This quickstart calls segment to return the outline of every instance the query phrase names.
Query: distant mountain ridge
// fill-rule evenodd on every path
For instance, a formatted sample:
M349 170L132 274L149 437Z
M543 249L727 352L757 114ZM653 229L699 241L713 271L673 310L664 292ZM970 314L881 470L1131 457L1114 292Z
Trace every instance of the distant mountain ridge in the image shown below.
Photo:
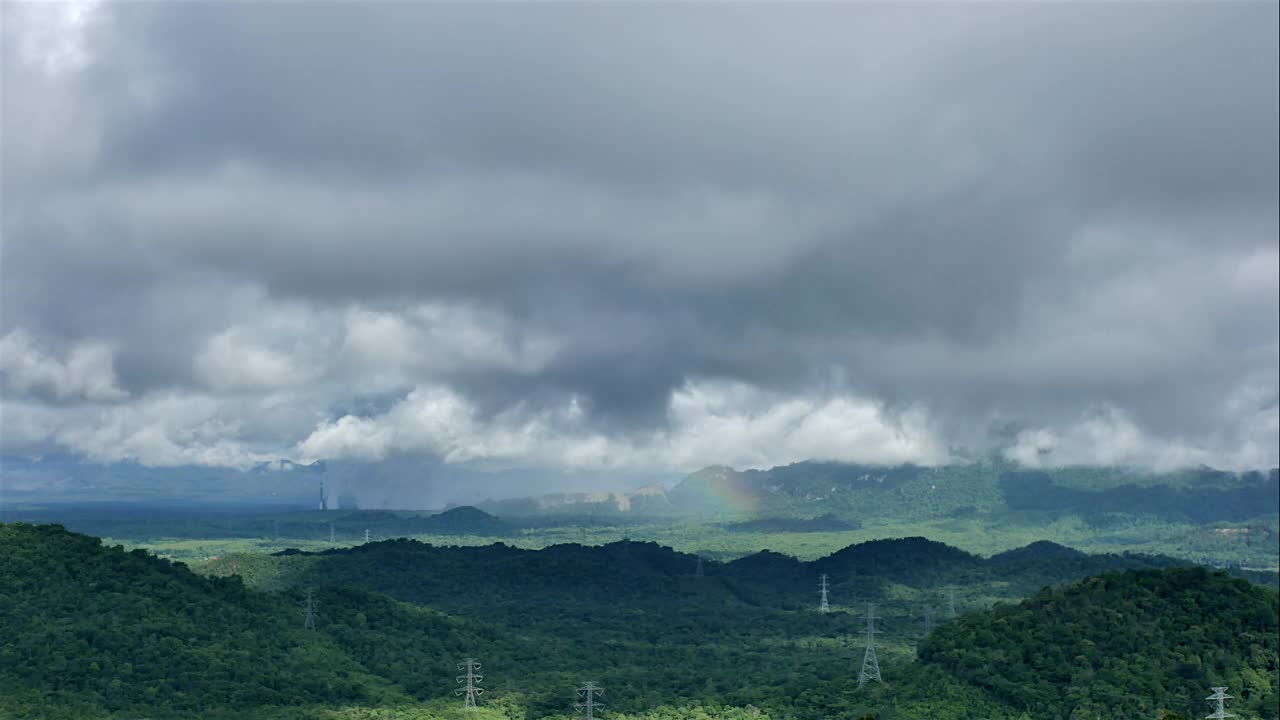
M558 495L484 502L478 506L498 516L593 515L687 517L740 520L756 517L819 518L854 522L876 517L915 520L995 513L1122 513L1180 518L1193 522L1240 521L1276 514L1280 503L1280 471L1235 473L1203 468L1155 474L1122 467L1073 467L1054 470L1029 470L1013 463L998 460L934 467L905 464L893 467L806 461L764 470L738 471L725 466L711 466L688 475L670 490L651 486L632 493Z

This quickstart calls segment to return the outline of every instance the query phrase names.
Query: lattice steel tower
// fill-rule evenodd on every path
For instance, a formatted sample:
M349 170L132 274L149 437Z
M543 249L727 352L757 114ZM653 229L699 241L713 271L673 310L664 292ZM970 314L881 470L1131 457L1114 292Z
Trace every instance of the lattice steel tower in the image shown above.
M874 644L874 635L879 632L875 627L875 620L879 618L874 615L874 606L868 603L866 618L866 648L862 668L859 674L859 688L864 687L866 683L872 680L883 683L880 672Z
M820 576L820 604L818 610L821 613L828 613L830 609L828 599L828 585L827 583L828 577L827 573Z
M473 658L467 658L457 665L457 669L466 671L464 675L457 676L456 682L460 684L466 683L463 688L455 690L455 694L464 697L464 709L473 710L477 709L477 700L484 691L479 685L483 680L483 676L478 673L482 665Z
M954 587L948 588L948 619L955 619L957 615L955 604L955 591Z
M305 613L304 630L314 631L316 626L316 603L313 590L308 588L305 593Z
M582 699L574 704L575 709L582 711L584 720L595 720L594 710L604 705L595 699L603 695L604 688L593 682L587 682L583 687L576 689L577 695Z
M695 575L697 577L703 577L704 575L703 558L699 555L696 562Z
M1225 701L1233 697L1225 694L1228 687L1213 687L1212 689L1214 694L1205 700L1215 704L1215 710L1211 715L1206 716L1206 720L1221 720L1234 717L1236 716L1225 711Z

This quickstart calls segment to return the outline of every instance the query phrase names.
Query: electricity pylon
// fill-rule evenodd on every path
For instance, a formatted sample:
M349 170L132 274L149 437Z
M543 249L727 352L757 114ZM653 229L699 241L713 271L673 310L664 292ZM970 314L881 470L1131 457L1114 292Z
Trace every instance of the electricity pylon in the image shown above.
M364 534L364 541L367 545L370 541L370 531L367 529L365 529Z
M701 556L697 557L695 572L695 577L703 577L704 573L703 560Z
M329 523L330 534L329 540L330 544L335 543L335 529L333 523Z
M1211 715L1206 716L1206 720L1221 720L1236 716L1225 711L1225 701L1233 697L1225 694L1228 687L1212 687L1213 694L1205 700L1215 704L1215 710Z
M868 682L872 680L883 684L874 645L874 635L879 632L875 627L875 620L879 618L874 615L874 606L868 602L866 620L867 624L866 631L866 648L862 668L859 674L859 686L860 690Z
M316 626L316 604L313 589L307 588L305 596L305 612L304 629L310 631L314 631Z
M948 619L955 619L957 615L955 604L955 591L954 587L948 588Z
M923 607L922 611L923 615L924 635L927 636L933 631L933 621L932 608L927 602Z
M583 716L584 720L595 720L595 709L604 705L595 699L603 694L604 688L593 682L586 682L584 686L576 690L578 697L583 700L574 703L575 709L583 711Z
M460 684L465 683L464 688L455 690L455 694L464 697L464 710L477 710L477 700L484 691L479 685L483 680L483 676L478 673L481 664L472 658L466 658L462 663L458 664L457 669L466 671L464 675L457 676L456 682Z
M821 613L828 613L830 609L828 599L828 586L827 581L828 577L825 573L820 576L820 603L818 611Z

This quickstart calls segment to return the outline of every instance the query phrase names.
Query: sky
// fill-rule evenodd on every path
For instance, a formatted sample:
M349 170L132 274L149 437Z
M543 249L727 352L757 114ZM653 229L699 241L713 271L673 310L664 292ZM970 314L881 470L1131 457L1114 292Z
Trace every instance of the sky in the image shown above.
M937 465L995 452L1027 465L1115 464L1158 469L1200 465L1245 470L1280 462L1277 4L1273 3L526 5L405 3L3 3L0 289L0 452L12 456L70 455L87 463L244 468L275 460L356 462L392 469L419 461L507 477L684 473L710 464L763 468L807 459Z

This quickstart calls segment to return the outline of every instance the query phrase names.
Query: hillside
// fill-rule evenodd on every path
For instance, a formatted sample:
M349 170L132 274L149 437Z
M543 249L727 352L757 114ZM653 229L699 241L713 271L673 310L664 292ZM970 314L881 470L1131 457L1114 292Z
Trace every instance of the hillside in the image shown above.
M1275 660L1275 594L1199 570L1183 568L1112 576L1042 592L1022 605L983 610L998 600L1016 600L1044 586L1108 567L1152 567L1171 560L1136 556L1092 556L1041 543L987 560L920 537L864 543L809 563L766 551L728 563L704 562L653 543L622 542L600 547L562 545L536 551L505 546L437 547L406 540L377 542L348 549L218 559L194 573L183 566L50 526L0 525L0 661L0 715L21 718L221 718L441 720L459 715L453 679L457 659L474 654L485 663L488 709L475 718L566 718L568 693L588 676L610 688L610 712L648 720L683 718L794 720L867 715L906 720L1027 720L1021 708L1043 705L1043 717L1067 717L1071 709L1099 698L1136 707L1172 702L1219 678L1266 700L1266 663ZM884 620L880 659L891 684L858 691L853 670L861 660L862 620L855 612L866 599L878 602ZM1109 695L1053 694L1063 670L1035 659L1052 658L1082 683L1077 655L1094 660L1088 642L1113 661L1092 669ZM936 603L954 586L960 620L922 641L923 667L912 661L922 632L917 622L920 603ZM1149 675L1148 655L1182 679L1124 686L1121 679ZM815 613L817 574L831 574L833 613ZM1134 623L1154 626L1096 638L1085 620L1114 627ZM1000 663L1001 673L1032 689L1026 697L986 677ZM304 629L301 602L306 588L314 588L315 629ZM1041 632L1036 618L1047 613L1056 624ZM1140 593L1116 578L1142 577Z
M20 715L43 706L42 717L56 717L55 706L67 717L93 717L102 711L169 716L211 715L222 709L359 702L396 702L408 699L400 690L369 672L329 637L303 631L296 605L280 597L248 591L238 579L197 576L182 565L157 559L142 552L102 546L96 538L69 533L56 526L0 525L0 638L0 706Z
M919 646L921 669L940 671L992 693L1016 707L1025 707L1037 718L1148 718L1165 708L1197 718L1206 708L1202 700L1209 686L1229 686L1237 699L1231 709L1242 717L1275 719L1280 701L1280 618L1280 598L1274 593L1199 567L1110 573L1063 588L1045 589L1028 600L969 615L935 632Z
M511 533L511 526L494 516L477 508L470 506L461 506L446 510L441 513L423 518L418 532L442 535L459 535L500 536Z
M1025 597L1045 587L1112 570L1167 567L1188 564L1168 557L1131 554L1087 554L1045 543L986 559L922 537L869 541L808 562L780 553L763 551L724 563L708 560L702 563L703 577L697 577L698 558L651 542L623 541L597 546L566 544L533 551L498 543L486 546L444 547L403 539L311 553L291 551L287 556L233 555L201 565L201 572L242 575L253 586L272 589L309 586L355 587L465 615L482 607L502 614L543 602L549 607L593 605L605 597L614 607L661 608L675 602L721 608L733 604L795 611L814 606L819 575L828 574L833 604L855 608L866 601L881 603L884 612L910 618L922 602L939 603L955 594L961 609Z

